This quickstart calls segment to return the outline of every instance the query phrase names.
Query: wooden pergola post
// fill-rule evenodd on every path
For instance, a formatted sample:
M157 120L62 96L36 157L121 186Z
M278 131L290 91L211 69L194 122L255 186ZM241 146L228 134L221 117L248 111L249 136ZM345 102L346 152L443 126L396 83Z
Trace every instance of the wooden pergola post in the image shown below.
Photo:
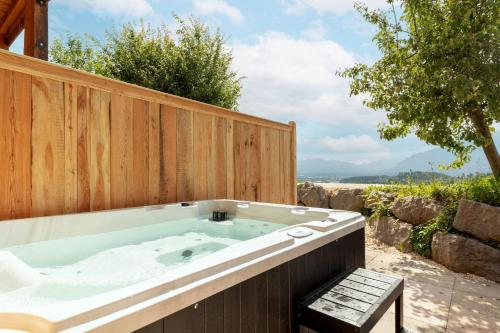
M5 13L0 12L0 48L8 49L23 30L25 31L24 38L24 54L30 56L45 60L48 60L48 0L0 0L5 5L6 3L10 5Z
M30 56L45 60L48 60L48 11L47 0L25 0L26 2L24 20L25 31L24 38L24 54Z

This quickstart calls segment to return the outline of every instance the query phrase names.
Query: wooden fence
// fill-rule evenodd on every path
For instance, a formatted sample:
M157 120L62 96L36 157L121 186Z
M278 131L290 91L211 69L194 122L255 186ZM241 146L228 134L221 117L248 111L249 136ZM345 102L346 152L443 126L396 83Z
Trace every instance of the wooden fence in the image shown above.
M224 198L292 204L296 203L295 123L282 124L78 71L0 50L0 219L59 214L192 200Z

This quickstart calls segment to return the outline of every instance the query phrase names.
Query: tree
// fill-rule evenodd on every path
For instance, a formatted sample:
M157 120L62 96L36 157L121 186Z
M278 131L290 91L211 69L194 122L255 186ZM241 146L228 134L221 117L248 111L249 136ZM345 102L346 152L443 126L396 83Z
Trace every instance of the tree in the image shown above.
M442 147L455 154L456 160L449 167L459 167L470 159L470 153L477 147L482 147L495 177L500 177L500 158L492 137L493 123L500 121L499 93L500 71L500 34L500 0L402 0L395 6L394 0L387 0L391 10L370 10L364 5L356 4L356 8L367 21L377 26L377 31L373 39L381 53L381 58L372 65L358 64L338 74L351 79L350 90L351 95L366 94L365 106L386 112L388 122L378 126L382 139L393 140L414 133L425 142Z
M173 35L165 26L154 29L142 22L138 25L127 23L118 31L106 32L104 43L89 35L82 36L68 34L65 39L55 39L50 49L50 60L56 63L172 94L235 110L237 110L241 87L240 80L231 68L233 58L230 50L226 46L221 32L211 33L208 27L199 20L191 18L185 22L176 16L180 26Z

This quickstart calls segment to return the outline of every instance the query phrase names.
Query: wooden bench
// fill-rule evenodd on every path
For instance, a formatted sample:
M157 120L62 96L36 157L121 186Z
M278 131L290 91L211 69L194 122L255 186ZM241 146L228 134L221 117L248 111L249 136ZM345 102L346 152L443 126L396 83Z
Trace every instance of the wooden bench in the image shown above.
M306 296L298 302L298 318L301 325L318 332L323 333L366 333L370 331L389 308L394 301L396 303L395 318L395 333L404 332L403 325L403 301L402 296L404 285L403 279L359 268L352 272L337 279L330 281Z

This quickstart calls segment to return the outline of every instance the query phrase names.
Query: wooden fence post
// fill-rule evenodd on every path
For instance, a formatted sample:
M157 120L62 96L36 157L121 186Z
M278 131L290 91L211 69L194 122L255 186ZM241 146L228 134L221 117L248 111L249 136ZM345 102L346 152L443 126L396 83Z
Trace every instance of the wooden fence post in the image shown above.
M294 121L290 121L289 124L292 128L291 135L291 155L290 153L291 159L290 163L291 169L291 180L292 200L292 204L296 205L297 203L297 172L296 149L296 124Z

